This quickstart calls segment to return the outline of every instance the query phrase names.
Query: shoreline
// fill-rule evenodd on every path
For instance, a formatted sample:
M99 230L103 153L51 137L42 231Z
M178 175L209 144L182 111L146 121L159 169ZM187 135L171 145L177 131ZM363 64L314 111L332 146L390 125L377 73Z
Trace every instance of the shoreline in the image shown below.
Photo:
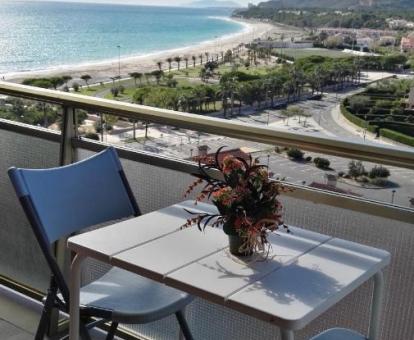
M248 43L257 38L263 38L271 34L283 31L280 27L265 23L255 21L221 17L222 20L230 20L238 23L245 27L241 31L225 35L212 40L203 41L191 46L181 47L142 55L128 56L121 58L121 78L128 77L128 73L135 72L149 72L157 69L156 61L164 61L163 70L168 69L166 59L170 57L189 55L189 56L201 54L208 51L212 55L235 47L242 43ZM113 59L72 65L66 65L39 70L4 73L5 80L15 82L20 82L26 78L47 77L69 75L73 78L73 81L79 81L81 75L87 73L92 76L91 84L110 80L110 77L118 76L118 59L114 60ZM192 65L191 58L188 65Z

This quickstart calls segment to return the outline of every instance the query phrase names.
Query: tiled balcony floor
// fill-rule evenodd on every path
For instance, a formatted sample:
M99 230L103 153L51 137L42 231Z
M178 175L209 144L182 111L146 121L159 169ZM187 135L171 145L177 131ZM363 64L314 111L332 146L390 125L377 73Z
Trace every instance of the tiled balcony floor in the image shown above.
M0 340L32 340L36 331L39 320L42 307L40 303L0 285ZM91 336L93 340L98 340L105 339L105 334L100 331L92 331Z
M40 315L39 313L40 305L34 301L29 299L23 299L23 297L19 295L14 295L7 289L0 286L0 329L1 339L14 340L26 340L33 339L34 335Z

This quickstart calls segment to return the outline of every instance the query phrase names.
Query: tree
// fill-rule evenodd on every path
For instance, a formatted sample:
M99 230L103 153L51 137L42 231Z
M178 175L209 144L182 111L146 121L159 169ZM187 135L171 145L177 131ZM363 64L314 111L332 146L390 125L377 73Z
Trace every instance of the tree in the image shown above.
M168 65L169 68L169 72L171 72L171 65L173 61L173 58L170 57L166 59L167 62L169 66Z
M370 98L371 97L359 95L361 96L354 96L349 99L349 106L352 111L357 114L359 114L365 109L369 107L371 100L370 102Z
M174 61L177 63L177 67L179 71L180 69L180 65L182 58L180 56L176 56L174 59Z
M51 79L45 78L27 78L29 79L24 79L22 83L24 85L26 85L38 87L48 89L53 87L53 85L50 80Z
M66 86L68 86L68 82L73 79L72 78L72 77L68 75L64 75L63 77L62 75L62 79Z
M157 85L159 85L162 77L164 76L164 72L159 70L155 70L151 72L151 75L155 77Z
M206 62L210 61L209 60L209 57L210 53L208 52L203 53L205 54L206 58Z
M203 65L203 54L201 54L198 56L200 59L200 64Z
M157 64L159 70L161 71L162 69L163 62L162 61L158 61Z
M192 58L193 64L194 69L196 66L196 61L197 57L193 55L191 58Z
M185 68L188 69L188 68L189 57L188 56L184 56L183 60L185 61Z
M64 84L64 81L62 77L51 77L49 80L54 89L57 90L58 87Z
M86 84L89 89L89 83L87 82L93 78L88 74L84 74L86 75L82 75L80 78L85 81Z
M141 83L142 75L143 77L142 73L138 72L131 72L133 73L129 73L129 76L134 79L135 85L136 88L137 86L137 79L139 79Z
M117 87L112 87L110 91L114 98L118 97L119 93L119 88Z
M279 113L281 113L284 118L285 116L286 121L286 125L289 125L289 118L292 117L296 116L296 113L293 109L292 111L292 107L290 107L285 110L283 110Z

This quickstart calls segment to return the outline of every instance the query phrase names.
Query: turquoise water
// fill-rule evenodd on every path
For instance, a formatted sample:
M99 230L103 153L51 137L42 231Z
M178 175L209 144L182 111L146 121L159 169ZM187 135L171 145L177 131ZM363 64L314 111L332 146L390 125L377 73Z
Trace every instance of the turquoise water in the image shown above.
M116 59L120 50L116 47L120 45L121 57L143 55L160 51L188 46L220 36L236 33L244 28L240 24L218 18L230 16L230 11L223 9L197 9L96 4L53 2L36 2L0 0L0 74L11 72L43 69L52 67Z

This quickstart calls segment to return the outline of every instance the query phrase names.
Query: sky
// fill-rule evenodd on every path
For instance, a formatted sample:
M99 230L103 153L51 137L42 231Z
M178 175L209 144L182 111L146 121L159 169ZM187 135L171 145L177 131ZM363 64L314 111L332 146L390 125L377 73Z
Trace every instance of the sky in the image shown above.
M144 5L148 5L155 6L153 5L166 6L178 6L193 2L192 0L46 0L49 1L53 1L76 2L83 2L116 3L135 4ZM230 0L245 6L249 3L257 3L263 0ZM33 1L41 1L39 0L30 0Z

